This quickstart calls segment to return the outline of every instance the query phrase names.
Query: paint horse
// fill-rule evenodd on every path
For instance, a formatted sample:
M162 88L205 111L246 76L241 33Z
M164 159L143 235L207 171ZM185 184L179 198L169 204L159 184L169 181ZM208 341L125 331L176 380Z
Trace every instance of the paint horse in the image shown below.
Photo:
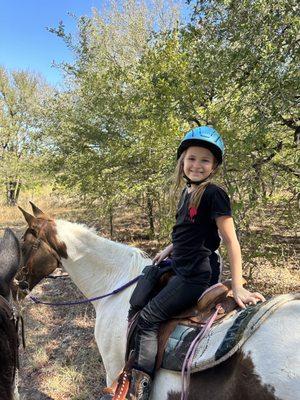
M6 229L4 236L0 241L0 400L16 400L19 398L16 384L18 364L18 335L16 327L16 322L11 289L14 277L20 265L21 252L18 240L10 229Z
M53 220L32 204L34 216L22 210L24 216L28 224L28 228L24 234L22 248L24 259L24 266L19 278L21 282L28 284L30 290L58 266L62 265L85 297L91 298L107 293L123 285L141 273L142 269L152 262L141 251L135 248L99 237L93 230L82 225L61 220ZM300 392L299 366L299 325L300 301L292 301L285 304L269 316L259 328L234 355L221 364L198 373L191 374L189 400L241 400L297 400ZM116 295L93 303L96 312L95 337L106 370L108 386L115 379L124 366L125 350L126 345L127 315L129 307L129 301L133 288L132 287ZM181 373L161 368L157 373L153 385L151 400L179 400L181 395Z

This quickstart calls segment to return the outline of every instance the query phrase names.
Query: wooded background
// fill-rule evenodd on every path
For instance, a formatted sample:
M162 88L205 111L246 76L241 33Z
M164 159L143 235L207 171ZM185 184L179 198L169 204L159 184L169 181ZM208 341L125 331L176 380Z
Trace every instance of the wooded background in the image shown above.
M63 22L49 30L64 41L74 54L74 64L62 63L59 67L65 72L64 90L58 90L48 85L41 76L26 72L0 69L0 181L5 202L13 206L25 190L41 190L45 184L51 185L57 194L63 191L75 202L91 210L94 215L109 220L111 236L115 234L114 217L125 208L134 210L133 219L147 218L147 236L167 242L174 219L172 177L176 162L176 149L185 132L196 125L211 124L223 135L226 146L226 158L218 180L227 190L232 200L237 231L244 248L244 258L250 272L262 259L281 264L295 256L299 245L297 233L299 217L299 160L300 126L298 108L299 96L299 3L295 0L217 0L188 2L183 18L179 3L153 1L150 8L148 2L126 0L112 3L106 15L94 10L92 17L77 17L78 34L75 38L66 31Z

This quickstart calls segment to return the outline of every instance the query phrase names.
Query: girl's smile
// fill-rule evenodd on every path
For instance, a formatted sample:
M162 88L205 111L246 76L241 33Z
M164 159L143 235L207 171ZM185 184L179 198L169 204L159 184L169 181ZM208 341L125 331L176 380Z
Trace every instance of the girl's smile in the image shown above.
M190 146L186 151L184 158L183 171L186 176L192 181L198 182L203 180L207 178L211 174L215 167L215 158L211 151L203 147L195 146Z

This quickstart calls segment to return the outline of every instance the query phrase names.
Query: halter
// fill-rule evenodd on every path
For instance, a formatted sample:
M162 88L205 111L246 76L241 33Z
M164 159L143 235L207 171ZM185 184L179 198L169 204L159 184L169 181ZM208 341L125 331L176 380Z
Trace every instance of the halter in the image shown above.
M26 233L31 233L35 238L34 242L33 242L26 261L25 261L23 266L20 271L20 277L24 279L21 280L17 279L18 285L18 290L20 290L27 294L28 292L29 284L27 278L32 272L31 268L32 266L32 261L37 251L43 242L52 250L48 252L56 259L58 268L61 264L61 258L56 251L52 248L48 242L36 236L36 232L33 229L29 228L22 237L23 241Z

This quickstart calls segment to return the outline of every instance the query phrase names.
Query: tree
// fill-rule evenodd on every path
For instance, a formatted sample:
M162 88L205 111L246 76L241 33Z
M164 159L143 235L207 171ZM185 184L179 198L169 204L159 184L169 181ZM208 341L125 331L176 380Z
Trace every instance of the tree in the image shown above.
M52 166L59 172L59 179L68 187L75 187L95 204L99 199L103 200L102 205L112 216L114 206L127 199L141 199L141 207L144 207L144 195L151 234L154 230L153 215L153 189L157 183L154 171L159 171L159 166L163 164L164 157L160 157L155 153L157 143L150 144L145 142L153 133L157 139L158 128L156 121L147 122L140 111L140 98L138 94L137 68L143 55L148 49L153 29L153 23L157 26L157 18L143 3L134 1L124 1L119 8L114 4L109 16L100 16L96 11L91 19L83 18L78 19L79 39L75 44L65 32L62 24L53 32L64 39L68 46L72 47L76 55L75 65L65 67L72 83L68 93L57 93L48 106L48 135L52 138L51 155ZM168 27L175 23L169 12ZM156 8L154 14L160 12L161 8Z
M1 154L0 178L1 184L5 186L6 199L7 205L14 205L18 199L22 185L32 184L32 177L36 174L35 161L39 152L40 134L41 130L39 117L45 96L48 91L47 87L38 76L22 71L14 71L10 73L2 67L0 69L0 132Z
M79 41L74 44L61 25L56 32L74 49L76 60L73 66L65 66L72 83L68 92L57 94L48 107L48 132L53 141L51 161L56 161L58 176L69 188L75 187L95 204L99 204L112 215L115 208L121 204L139 204L149 223L149 230L153 234L157 222L162 226L170 221L168 210L170 177L174 169L176 148L185 131L196 125L212 124L223 134L226 145L226 156L221 180L232 196L239 233L249 239L251 223L275 204L280 205L287 197L292 210L290 216L284 215L290 226L295 226L296 215L294 210L298 177L296 154L298 123L295 110L297 97L294 85L296 75L295 2L291 1L292 7L287 7L286 2L246 1L196 1L193 20L188 24L173 23L164 30L144 23L150 20L134 2L124 2L125 15L117 9L109 19L95 12L93 18L79 18Z

